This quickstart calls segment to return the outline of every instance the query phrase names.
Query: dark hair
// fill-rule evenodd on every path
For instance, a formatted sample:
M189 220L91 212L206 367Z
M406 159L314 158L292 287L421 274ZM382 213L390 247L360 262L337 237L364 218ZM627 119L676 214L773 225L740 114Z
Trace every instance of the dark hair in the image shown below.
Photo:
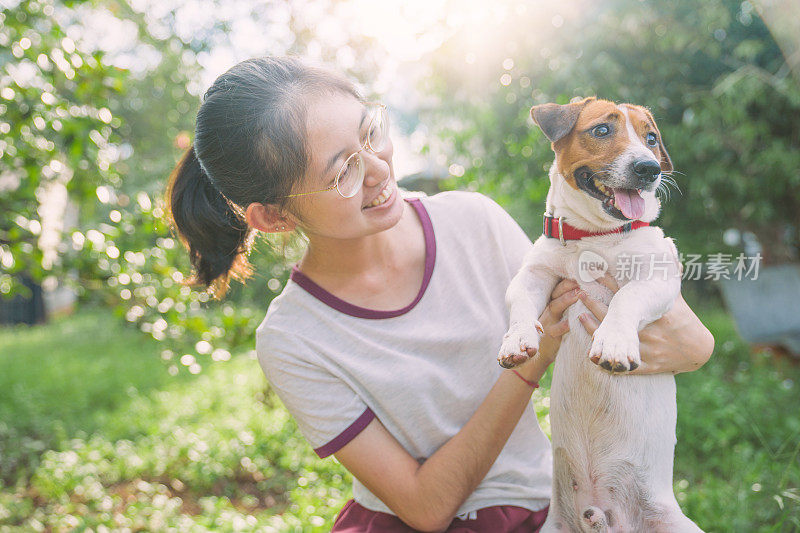
M253 273L248 257L257 231L246 223L244 211L251 202L278 205L282 210L287 204L286 196L306 173L309 161L309 151L306 141L306 100L309 95L341 92L362 99L354 84L338 73L306 64L293 57L257 57L240 62L218 77L206 92L197 115L194 143L186 152L170 176L166 192L169 219L189 253L191 262L196 272L185 284L205 286L218 300L227 292L231 276L243 283Z

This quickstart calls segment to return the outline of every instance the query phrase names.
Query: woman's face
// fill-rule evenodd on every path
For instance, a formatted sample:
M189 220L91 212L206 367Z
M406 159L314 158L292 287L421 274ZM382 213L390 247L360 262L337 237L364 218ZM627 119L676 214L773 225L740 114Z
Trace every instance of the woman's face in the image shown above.
M291 207L300 219L299 224L311 240L317 236L332 238L352 239L383 231L395 225L400 219L403 212L403 202L398 193L392 164L393 145L389 139L378 154L365 150L359 151L365 164L365 174L363 185L352 198L343 198L335 189L293 198ZM306 125L310 155L309 168L302 182L298 184L294 193L313 191L328 188L334 184L337 174L349 156L364 145L369 125L366 107L351 95L335 93L318 96L308 102ZM385 197L385 193L392 193L386 201L377 206L370 206L380 195Z

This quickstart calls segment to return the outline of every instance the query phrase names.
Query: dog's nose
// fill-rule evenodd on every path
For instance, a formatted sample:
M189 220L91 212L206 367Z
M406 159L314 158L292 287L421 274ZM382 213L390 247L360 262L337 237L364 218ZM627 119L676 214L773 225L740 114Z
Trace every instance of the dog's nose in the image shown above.
M633 169L639 179L645 182L650 183L654 182L661 171L661 168L659 163L650 159L640 160L634 162Z

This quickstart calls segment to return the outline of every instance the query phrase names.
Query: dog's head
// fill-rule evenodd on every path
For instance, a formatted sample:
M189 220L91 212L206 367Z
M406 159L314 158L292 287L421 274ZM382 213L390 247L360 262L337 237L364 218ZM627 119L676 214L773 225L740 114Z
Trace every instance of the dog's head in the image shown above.
M659 204L654 192L661 181L661 172L672 172L672 164L652 115L645 107L629 104L621 104L589 97L578 102L562 105L551 103L534 106L531 110L531 117L551 142L556 156L557 173L567 182L563 193L570 196L570 203L592 219L617 224L623 221L636 220L651 221L658 216Z

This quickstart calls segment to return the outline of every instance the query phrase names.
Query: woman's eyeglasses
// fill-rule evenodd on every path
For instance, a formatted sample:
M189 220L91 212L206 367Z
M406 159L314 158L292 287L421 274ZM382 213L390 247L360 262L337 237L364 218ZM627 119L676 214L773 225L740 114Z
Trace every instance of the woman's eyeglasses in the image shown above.
M295 197L328 191L335 188L343 198L352 198L362 186L365 175L365 163L360 152L364 150L376 154L385 148L388 137L389 120L386 105L379 103L367 103L369 123L366 137L362 146L358 151L351 154L337 173L334 185L324 189L287 195L286 197Z

